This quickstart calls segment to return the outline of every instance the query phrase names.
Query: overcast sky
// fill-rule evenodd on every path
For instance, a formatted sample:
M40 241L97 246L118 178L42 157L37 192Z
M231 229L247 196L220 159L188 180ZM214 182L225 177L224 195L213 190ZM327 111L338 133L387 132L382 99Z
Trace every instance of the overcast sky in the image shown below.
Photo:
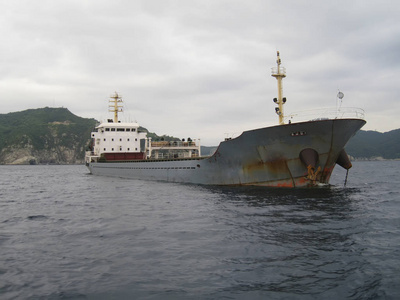
M276 81L271 75L271 67L276 66L276 51L279 50L287 75L283 82L286 113L323 107L335 107L338 89L344 93L343 106L364 108L367 124L363 129L384 132L400 127L400 0L359 1L347 0L343 1L195 0L170 1L166 0L90 0L9 1L0 0L0 78L1 114L33 108L50 107L65 107L78 116L103 120L112 115L108 111L108 98L116 91L123 95L125 111L121 119L136 120L150 131L185 138L200 138L203 145L216 145L228 135L236 134L246 130L278 124L273 98L277 96Z

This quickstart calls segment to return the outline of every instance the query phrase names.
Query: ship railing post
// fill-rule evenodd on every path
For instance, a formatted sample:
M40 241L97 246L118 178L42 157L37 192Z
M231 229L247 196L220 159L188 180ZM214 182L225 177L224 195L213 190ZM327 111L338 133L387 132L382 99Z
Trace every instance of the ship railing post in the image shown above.
M198 156L201 157L201 150L200 139L197 139L198 143Z
M152 151L151 142L151 137L149 137L148 139L147 137L147 142L148 148L147 146L148 150L148 153L147 157L150 158L151 158Z

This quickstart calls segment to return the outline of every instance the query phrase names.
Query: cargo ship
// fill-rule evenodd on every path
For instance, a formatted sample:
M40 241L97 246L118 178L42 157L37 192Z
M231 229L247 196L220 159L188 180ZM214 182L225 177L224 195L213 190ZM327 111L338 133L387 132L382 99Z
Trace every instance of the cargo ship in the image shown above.
M277 97L272 99L276 106L275 111L279 120L279 125L245 131L235 138L228 138L221 142L214 153L210 155L202 155L200 140L162 141L152 140L139 126L138 122L122 122L118 120L118 113L122 111L122 98L116 92L110 99L110 112L114 112L114 118L99 124L91 134L91 146L85 157L86 164L91 174L135 179L210 185L249 185L275 187L312 187L328 184L334 167L338 165L348 171L352 166L344 147L351 137L366 123L363 109L337 107L332 110L315 110L310 114L299 114L285 115L283 110L286 99L283 95L282 81L286 76L286 70L281 64L279 52L277 52L277 67L272 68L272 76L276 78L278 90ZM339 92L337 97L342 98L344 93ZM301 116L307 118L302 121Z

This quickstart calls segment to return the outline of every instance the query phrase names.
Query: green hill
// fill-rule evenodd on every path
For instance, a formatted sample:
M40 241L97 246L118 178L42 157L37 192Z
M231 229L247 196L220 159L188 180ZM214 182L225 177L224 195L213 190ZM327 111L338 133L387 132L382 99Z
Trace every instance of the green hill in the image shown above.
M0 163L26 163L26 159L31 163L77 163L83 160L85 151L91 131L97 122L95 119L87 119L79 117L73 114L67 108L52 108L47 107L38 109L31 109L23 111L6 114L0 114Z
M396 129L388 132L382 133L375 131L359 131L348 143L346 147L346 152L350 155L357 158L368 158L381 157L385 159L400 159L400 129Z

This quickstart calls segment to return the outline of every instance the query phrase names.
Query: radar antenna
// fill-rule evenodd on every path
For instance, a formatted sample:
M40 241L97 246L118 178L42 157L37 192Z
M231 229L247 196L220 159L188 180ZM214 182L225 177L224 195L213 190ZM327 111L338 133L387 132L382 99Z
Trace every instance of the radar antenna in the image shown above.
M339 90L338 91L337 98L339 103L339 107L337 108L338 112L341 108L342 104L342 100L344 96L344 93Z

